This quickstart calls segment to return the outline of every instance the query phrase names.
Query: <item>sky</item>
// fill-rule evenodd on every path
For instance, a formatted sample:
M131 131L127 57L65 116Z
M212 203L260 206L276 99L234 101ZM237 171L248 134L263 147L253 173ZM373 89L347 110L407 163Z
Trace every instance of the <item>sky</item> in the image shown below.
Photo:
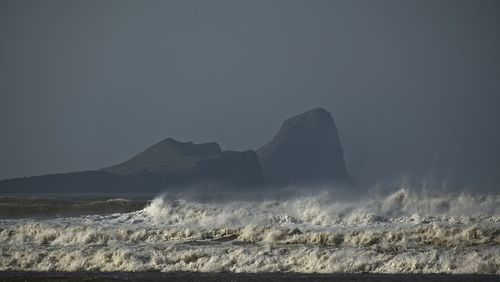
M166 137L198 143L216 141L225 149L236 150L255 149L270 141L284 119L315 107L322 107L331 112L339 130L348 168L354 180L360 183L374 183L404 176L455 178L472 185L486 185L498 191L500 182L500 1L276 1L91 1L24 1L2 0L0 6L0 179L51 173L96 169L120 162Z

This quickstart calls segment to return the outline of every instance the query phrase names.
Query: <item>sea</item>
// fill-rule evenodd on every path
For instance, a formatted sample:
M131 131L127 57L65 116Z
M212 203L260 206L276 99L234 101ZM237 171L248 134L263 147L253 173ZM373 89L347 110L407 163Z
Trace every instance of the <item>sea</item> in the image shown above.
M302 278L297 280L333 281L395 281L403 275L413 278L407 281L424 280L429 277L444 281L450 279L460 281L500 281L500 195L477 195L460 192L434 192L401 188L387 193L363 193L357 196L340 196L334 190L286 190L279 193L176 193L124 195L10 195L0 197L0 278L23 281L30 277L43 281L56 277L77 281L85 277L96 277L110 280L131 277L141 280L164 278L205 281L234 280L257 281L267 277L271 280Z

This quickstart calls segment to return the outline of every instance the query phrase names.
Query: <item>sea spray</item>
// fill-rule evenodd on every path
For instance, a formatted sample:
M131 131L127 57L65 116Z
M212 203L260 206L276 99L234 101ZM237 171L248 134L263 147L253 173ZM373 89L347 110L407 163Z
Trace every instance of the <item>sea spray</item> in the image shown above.
M176 195L165 195L155 198L146 208L134 212L45 219L0 219L0 270L70 271L203 271L264 272L273 271L318 272L445 273L500 273L500 196L493 195L485 196L415 192L402 189L388 195L355 201L343 200L327 194L259 200L230 199L202 201Z

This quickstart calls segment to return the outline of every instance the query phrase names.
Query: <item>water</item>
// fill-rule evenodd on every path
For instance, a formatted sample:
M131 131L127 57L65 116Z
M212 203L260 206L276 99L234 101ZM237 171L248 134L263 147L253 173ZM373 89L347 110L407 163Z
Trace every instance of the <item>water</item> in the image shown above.
M9 214L0 213L0 271L129 271L262 273L277 272L304 273L405 273L500 274L500 195L445 194L416 192L402 189L386 195L372 196L361 199L341 199L332 192L325 192L295 196L290 195L277 197L231 196L193 197L186 195L162 195L151 200L139 199L48 199L44 197L27 200L3 199L0 203L0 211L15 210ZM8 209L7 204L24 208Z

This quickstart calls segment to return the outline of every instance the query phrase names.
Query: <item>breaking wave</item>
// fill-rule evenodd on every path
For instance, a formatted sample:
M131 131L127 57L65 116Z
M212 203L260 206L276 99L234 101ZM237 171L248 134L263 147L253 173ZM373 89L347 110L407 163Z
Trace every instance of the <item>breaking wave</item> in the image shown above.
M399 222L444 220L459 221L481 220L493 216L500 216L500 196L475 196L463 194L457 195L450 194L439 196L431 196L426 193L417 193L402 189L388 196L370 200L352 201L338 200L326 192L314 196L291 198L283 200L212 202L207 203L190 201L185 199L171 199L165 196L154 199L145 211L156 223L165 224L211 226L230 226L246 224L285 223L302 223L321 226L340 225L346 225L379 221L395 221Z
M435 195L402 189L387 196L353 201L339 199L326 192L311 196L291 197L272 200L197 200L187 197L164 195L153 200L143 209L133 212L36 220L32 219L0 220L0 270L75 271L191 271L272 272L276 271L307 272L445 273L485 273L500 274L500 195L483 196L460 194Z

